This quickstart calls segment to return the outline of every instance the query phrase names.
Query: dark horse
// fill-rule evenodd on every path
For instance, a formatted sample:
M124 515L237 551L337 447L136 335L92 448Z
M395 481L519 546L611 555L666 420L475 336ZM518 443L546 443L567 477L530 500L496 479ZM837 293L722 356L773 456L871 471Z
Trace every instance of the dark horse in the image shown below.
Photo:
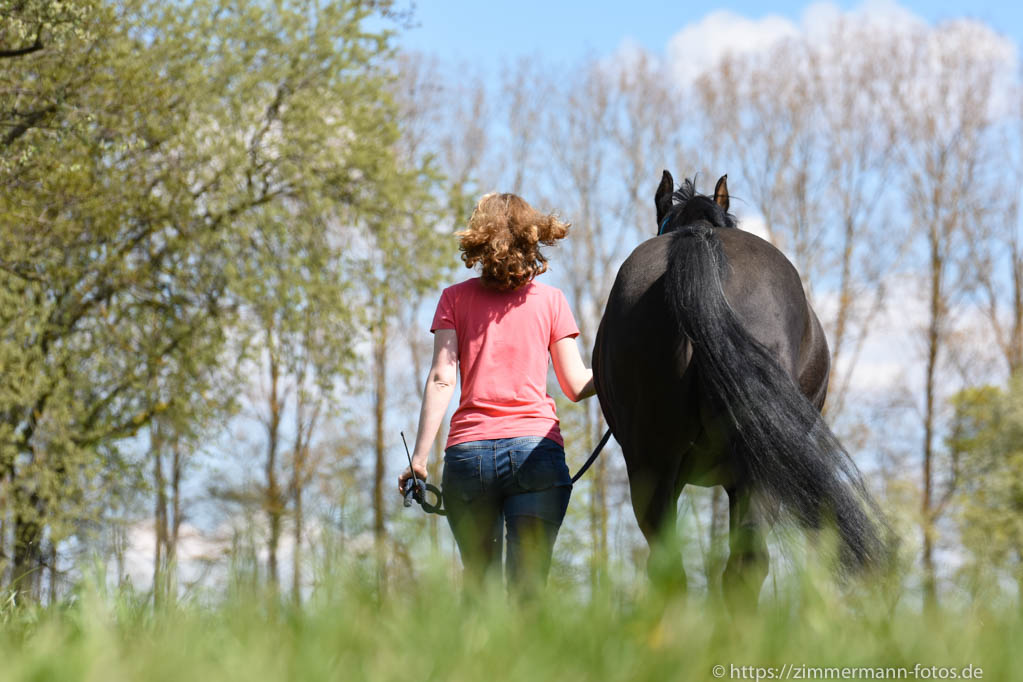
M765 535L780 512L813 530L833 521L844 566L875 565L886 554L885 523L851 459L820 416L829 378L829 351L821 324L808 302L798 273L781 252L761 238L739 229L730 213L726 176L718 181L713 197L698 195L689 179L675 192L672 176L665 170L655 196L658 236L639 245L623 264L613 285L595 342L592 363L600 405L626 460L634 512L647 541L685 582L680 555L666 531L674 531L677 501L686 483L723 486L729 498L730 553L722 580L727 593L754 605L769 567Z

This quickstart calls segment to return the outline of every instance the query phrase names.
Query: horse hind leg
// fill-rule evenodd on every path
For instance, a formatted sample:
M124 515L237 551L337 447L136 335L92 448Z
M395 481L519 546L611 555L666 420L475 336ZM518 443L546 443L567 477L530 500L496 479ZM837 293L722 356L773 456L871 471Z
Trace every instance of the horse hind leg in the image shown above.
M677 501L681 492L674 484L673 477L668 476L655 480L648 478L637 480L630 476L630 485L634 510L638 523L650 549L647 565L648 576L653 584L669 591L685 592L687 588L687 579L683 564L676 530L677 512Z
M769 556L766 539L769 528L761 510L753 503L751 490L746 486L727 489L729 501L729 542L730 552L722 578L722 587L726 602L733 613L756 608L761 590L769 569Z

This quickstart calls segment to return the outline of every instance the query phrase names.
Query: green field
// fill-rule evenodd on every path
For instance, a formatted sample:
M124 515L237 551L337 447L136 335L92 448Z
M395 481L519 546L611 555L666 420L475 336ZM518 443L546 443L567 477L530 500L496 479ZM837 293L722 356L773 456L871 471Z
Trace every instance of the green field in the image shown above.
M416 578L392 582L381 597L368 567L352 565L343 576L325 579L299 609L237 583L218 595L197 595L156 612L145 595L83 588L58 607L37 610L8 607L3 613L0 679L7 680L565 680L852 679L1023 679L1015 668L1023 638L1023 621L1015 606L1000 608L995 604L944 607L926 615L913 606L911 592L883 594L823 579L793 581L783 589L765 590L758 613L727 615L714 597L670 595L644 583L617 584L590 596L553 588L538 603L512 605L500 589L468 597L456 593L452 578L439 562Z

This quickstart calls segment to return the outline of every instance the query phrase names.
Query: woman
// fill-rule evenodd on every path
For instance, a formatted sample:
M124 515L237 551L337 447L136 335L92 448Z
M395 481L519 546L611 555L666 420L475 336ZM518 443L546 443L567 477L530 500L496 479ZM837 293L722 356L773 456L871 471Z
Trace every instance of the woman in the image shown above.
M455 389L457 366L462 386L459 404L452 417L446 446L442 484L449 522L471 582L477 583L501 564L503 532L507 526L507 573L510 584L529 589L544 585L549 569L553 546L569 502L571 486L555 404L545 389L549 354L562 391L573 402L594 395L592 370L585 368L574 338L580 333L561 290L532 281L548 267L539 245L552 245L567 235L569 225L536 210L517 195L492 193L480 199L465 230L459 233L461 256L467 267L480 266L480 275L443 290L430 331L435 334L433 360L424 393L412 463L417 478L425 480L431 447ZM412 475L408 467L399 477L399 490Z

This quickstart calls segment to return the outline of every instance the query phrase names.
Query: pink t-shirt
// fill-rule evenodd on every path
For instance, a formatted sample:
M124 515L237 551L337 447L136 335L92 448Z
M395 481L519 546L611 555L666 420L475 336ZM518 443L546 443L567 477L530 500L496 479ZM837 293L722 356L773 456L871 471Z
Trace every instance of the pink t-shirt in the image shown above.
M470 441L526 436L543 436L563 445L554 401L546 391L549 348L556 340L579 335L579 331L563 293L555 287L533 282L512 291L504 292L485 288L477 277L447 288L443 291L431 327L431 332L441 329L455 329L457 338L461 393L459 404L452 418L446 447Z

